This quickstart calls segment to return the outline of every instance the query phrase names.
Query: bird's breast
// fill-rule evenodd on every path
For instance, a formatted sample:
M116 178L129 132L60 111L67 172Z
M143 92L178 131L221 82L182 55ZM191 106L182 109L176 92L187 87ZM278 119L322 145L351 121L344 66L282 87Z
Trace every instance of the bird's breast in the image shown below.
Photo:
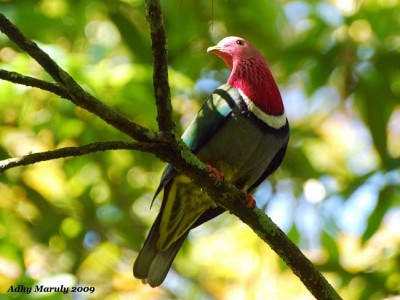
M236 185L240 188L244 190L248 189L262 174L267 168L278 151L287 143L288 135L278 130L271 130L263 129L254 119L244 115L231 115L224 123L221 127L198 152L199 157L205 161L218 169L223 173L226 180Z

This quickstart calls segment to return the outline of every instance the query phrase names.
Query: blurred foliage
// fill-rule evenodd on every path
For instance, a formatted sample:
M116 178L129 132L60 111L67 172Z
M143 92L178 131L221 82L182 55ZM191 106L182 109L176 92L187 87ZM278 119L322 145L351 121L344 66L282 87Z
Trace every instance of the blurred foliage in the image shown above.
M242 36L251 41L265 54L281 88L292 129L289 151L281 169L254 193L258 203L313 261L345 299L394 299L400 290L400 6L400 0L264 1L176 1L162 1L168 38L170 77L176 121L182 128L187 125L208 93L229 74L219 59L205 52L206 48L228 34ZM23 298L73 299L311 299L311 295L275 254L244 225L227 214L194 231L181 251L164 285L154 290L132 278L132 264L159 207L149 208L163 165L152 156L135 152L116 151L75 158L63 159L12 169L0 175L0 292L6 292L12 284L95 287L95 293L27 295ZM142 125L156 129L155 108L152 96L152 66L149 37L142 0L31 0L3 1L0 8L26 35L34 40L89 91L106 103ZM71 103L45 92L0 81L0 159L67 146L75 146L97 141L127 139L122 134ZM4 36L0 34L0 67L47 80L49 76L31 59ZM1 299L18 299L22 294L6 293Z

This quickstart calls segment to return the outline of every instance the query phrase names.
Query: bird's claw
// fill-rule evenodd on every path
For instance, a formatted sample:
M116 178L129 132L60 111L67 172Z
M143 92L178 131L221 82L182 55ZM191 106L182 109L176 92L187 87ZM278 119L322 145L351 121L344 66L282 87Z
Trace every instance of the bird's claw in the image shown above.
M224 176L220 171L217 171L219 170L215 168L210 165L207 165L207 169L209 173L211 173L210 175L214 177L216 181L219 181L223 180Z
M245 193L246 197L247 197L248 201L246 204L247 209L248 208L252 208L255 207L256 203L256 202L253 196L249 193Z

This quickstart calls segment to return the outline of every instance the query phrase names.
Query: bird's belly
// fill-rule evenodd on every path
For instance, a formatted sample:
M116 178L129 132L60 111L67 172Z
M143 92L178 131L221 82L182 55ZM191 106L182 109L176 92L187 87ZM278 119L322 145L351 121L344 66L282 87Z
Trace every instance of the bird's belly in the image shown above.
M198 153L199 157L216 168L223 173L226 180L236 185L243 190L247 190L262 174L267 168L276 154L283 145L283 141L271 132L264 131L250 120L243 116L235 118L231 118L225 122L218 132L216 132Z

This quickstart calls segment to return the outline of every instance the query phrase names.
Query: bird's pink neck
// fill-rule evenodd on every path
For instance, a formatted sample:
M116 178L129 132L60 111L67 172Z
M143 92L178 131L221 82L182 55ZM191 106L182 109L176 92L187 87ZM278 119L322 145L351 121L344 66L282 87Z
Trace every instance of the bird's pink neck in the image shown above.
M242 91L258 107L267 114L274 115L280 115L285 112L281 96L277 85L266 63L263 58L250 58L252 59L242 60L239 62L233 62L232 71L227 83L232 86Z

